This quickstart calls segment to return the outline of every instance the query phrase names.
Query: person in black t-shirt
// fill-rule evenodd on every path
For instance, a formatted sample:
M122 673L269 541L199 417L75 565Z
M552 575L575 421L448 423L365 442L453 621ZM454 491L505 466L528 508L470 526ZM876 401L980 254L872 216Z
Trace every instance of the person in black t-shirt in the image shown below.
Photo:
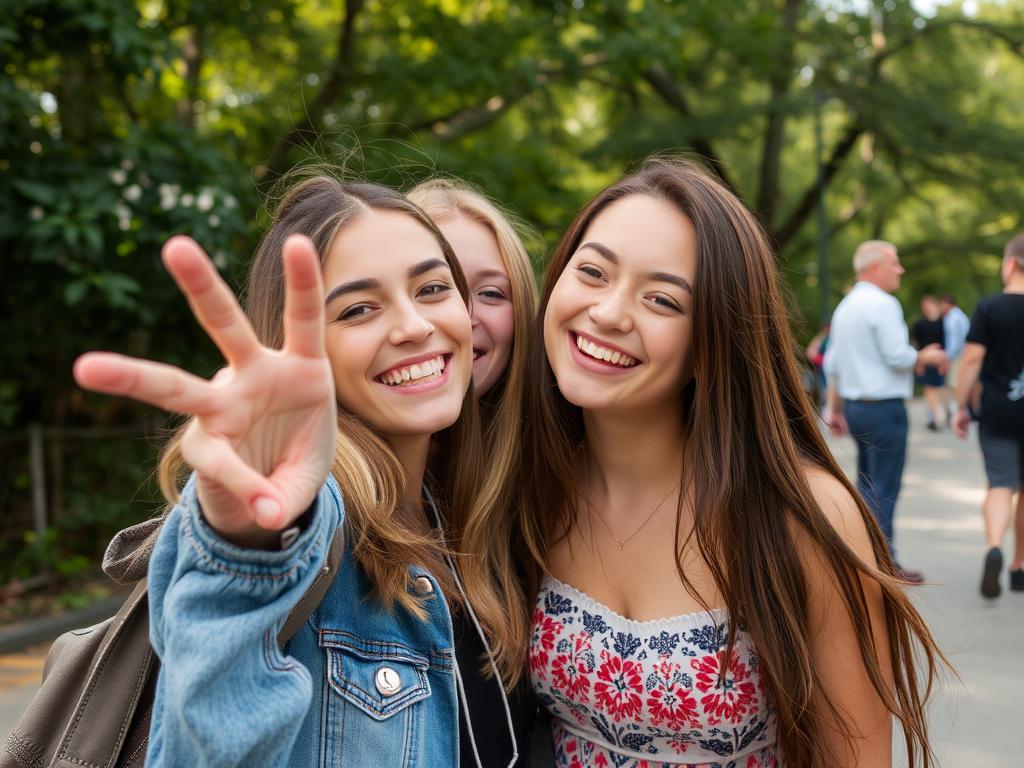
M969 423L966 405L971 388L979 378L983 386L979 427L979 437L989 488L983 505L988 549L984 563L981 591L986 598L996 598L1001 592L999 579L1003 561L1001 547L1007 531L1015 519L1015 550L1009 573L1011 590L1024 592L1024 480L1024 234L1018 234L1006 245L1002 267L1004 292L981 299L972 318L957 382L956 397L959 408L954 421L954 429L958 437L966 439Z
M948 419L948 412L944 400L946 367L920 365L915 368L916 381L922 386L928 409L927 428L932 431L937 431ZM923 349L931 345L937 345L945 349L945 335L943 318L939 301L935 296L927 295L921 299L922 316L911 325L910 334L912 342L917 349Z

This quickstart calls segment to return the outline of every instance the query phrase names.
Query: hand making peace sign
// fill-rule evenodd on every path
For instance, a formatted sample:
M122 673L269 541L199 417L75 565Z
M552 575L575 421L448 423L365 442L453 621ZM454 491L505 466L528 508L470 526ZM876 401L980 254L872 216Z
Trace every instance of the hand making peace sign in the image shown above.
M331 368L324 346L325 328L321 268L310 239L294 235L285 242L282 255L286 286L283 349L277 350L262 346L232 292L200 247L188 237L174 237L165 244L162 254L164 264L187 298L194 316L223 354L228 364L208 382L171 365L104 352L85 353L74 364L75 379L85 388L108 394L126 396L168 410L193 416L181 442L182 457L197 472L197 493L207 522L230 541L245 546L261 546L276 539L275 532L285 528L308 508L327 476L335 452L336 406Z

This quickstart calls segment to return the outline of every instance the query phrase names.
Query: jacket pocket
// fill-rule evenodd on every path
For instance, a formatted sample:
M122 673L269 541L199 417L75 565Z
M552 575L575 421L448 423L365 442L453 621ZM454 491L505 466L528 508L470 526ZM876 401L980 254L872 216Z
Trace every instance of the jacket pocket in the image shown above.
M430 687L427 675L429 663L427 658L400 644L368 641L340 631L321 630L320 642L327 655L327 681L333 691L374 719L385 720L415 703L430 697Z
M402 644L367 640L343 631L321 629L319 641L324 654L325 672L323 686L324 708L322 718L321 766L372 766L376 768L419 768L423 763L431 690L428 675L429 659Z

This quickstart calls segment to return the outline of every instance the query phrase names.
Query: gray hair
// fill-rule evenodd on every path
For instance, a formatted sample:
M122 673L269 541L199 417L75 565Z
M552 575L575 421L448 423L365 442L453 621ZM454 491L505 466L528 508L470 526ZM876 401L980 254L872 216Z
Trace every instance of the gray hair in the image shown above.
M856 274L862 273L879 260L890 250L894 252L897 250L895 245L890 242L882 240L870 240L864 242L859 245L853 257L853 267Z

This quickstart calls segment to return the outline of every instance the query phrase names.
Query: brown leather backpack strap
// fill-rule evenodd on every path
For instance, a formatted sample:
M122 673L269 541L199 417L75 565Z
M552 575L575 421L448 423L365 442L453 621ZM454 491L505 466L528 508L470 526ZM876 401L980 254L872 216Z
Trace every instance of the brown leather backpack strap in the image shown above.
M149 624L146 582L144 578L136 586L111 623L93 664L72 718L65 730L52 765L92 765L107 768L115 764L153 664L154 654L149 642Z
M300 600L288 615L278 635L278 644L283 647L296 633L315 611L330 588L340 566L344 551L344 540L343 527L339 526L334 532L326 560L319 573Z

